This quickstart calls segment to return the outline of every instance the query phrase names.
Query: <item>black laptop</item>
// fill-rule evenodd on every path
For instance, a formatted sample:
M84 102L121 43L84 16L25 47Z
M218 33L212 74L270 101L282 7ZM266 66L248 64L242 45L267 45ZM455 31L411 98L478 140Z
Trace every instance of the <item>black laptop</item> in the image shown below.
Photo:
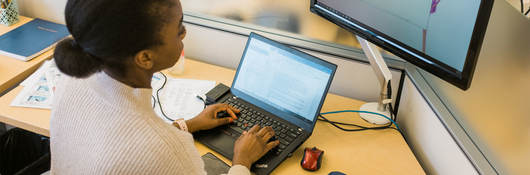
M336 65L284 45L251 32L230 90L215 102L220 103L228 103L241 110L238 118L232 124L215 128L211 130L198 132L193 135L197 140L213 150L230 159L233 157L234 142L244 130L249 130L253 125L270 126L275 130L276 139L280 140L280 145L270 151L253 165L251 170L257 174L268 174L295 151L312 133L321 108L337 67Z

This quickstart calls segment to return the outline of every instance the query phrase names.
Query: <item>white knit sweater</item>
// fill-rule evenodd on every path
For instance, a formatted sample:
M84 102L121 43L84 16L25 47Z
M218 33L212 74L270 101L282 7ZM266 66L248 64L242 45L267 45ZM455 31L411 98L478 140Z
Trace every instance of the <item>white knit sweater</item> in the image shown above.
M151 89L132 88L110 77L103 72L99 72L85 79L80 79L68 77L64 77L57 87L50 124L51 146L51 174L150 174L154 175L163 174L183 174L187 175L200 174L206 174L203 161L195 147L192 135L166 123L155 114L151 105ZM237 165L231 168L228 174L249 175L249 171L245 166Z

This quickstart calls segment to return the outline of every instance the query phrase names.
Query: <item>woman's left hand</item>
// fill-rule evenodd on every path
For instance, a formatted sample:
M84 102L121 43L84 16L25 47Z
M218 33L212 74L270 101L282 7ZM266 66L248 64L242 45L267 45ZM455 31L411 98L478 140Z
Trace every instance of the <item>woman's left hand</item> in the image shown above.
M202 130L206 130L230 123L237 119L236 113L240 113L240 110L226 104L215 104L207 107L199 114L195 117L191 119L186 121L187 126L190 133ZM230 117L221 118L217 118L217 113L222 111L226 111L230 116Z

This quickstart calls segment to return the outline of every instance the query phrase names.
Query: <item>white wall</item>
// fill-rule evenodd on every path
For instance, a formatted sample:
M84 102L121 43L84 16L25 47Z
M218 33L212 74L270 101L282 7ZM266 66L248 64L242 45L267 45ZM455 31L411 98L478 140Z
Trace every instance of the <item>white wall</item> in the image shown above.
M64 10L67 0L17 0L19 7L20 13L21 15L36 18L40 18L58 23L64 24Z

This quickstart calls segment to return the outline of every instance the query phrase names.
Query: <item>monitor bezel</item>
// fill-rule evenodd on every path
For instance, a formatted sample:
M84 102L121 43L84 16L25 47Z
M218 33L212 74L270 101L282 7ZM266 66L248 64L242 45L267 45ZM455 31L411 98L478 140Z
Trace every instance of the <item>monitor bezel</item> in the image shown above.
M311 0L310 11L351 32L373 43L386 50L434 75L450 83L463 90L466 90L470 87L474 71L478 58L489 20L490 14L493 7L493 0L482 0L477 15L477 17L469 45L465 63L462 71L459 71L437 60L432 57L401 42L354 19L347 19L351 22L368 30L369 31L364 30L334 17L334 14L331 14L317 7L317 0ZM388 41L392 42L405 49L401 49L383 40L376 38L381 37ZM431 62L431 64L407 52L411 52ZM318 5L324 8L323 5Z

